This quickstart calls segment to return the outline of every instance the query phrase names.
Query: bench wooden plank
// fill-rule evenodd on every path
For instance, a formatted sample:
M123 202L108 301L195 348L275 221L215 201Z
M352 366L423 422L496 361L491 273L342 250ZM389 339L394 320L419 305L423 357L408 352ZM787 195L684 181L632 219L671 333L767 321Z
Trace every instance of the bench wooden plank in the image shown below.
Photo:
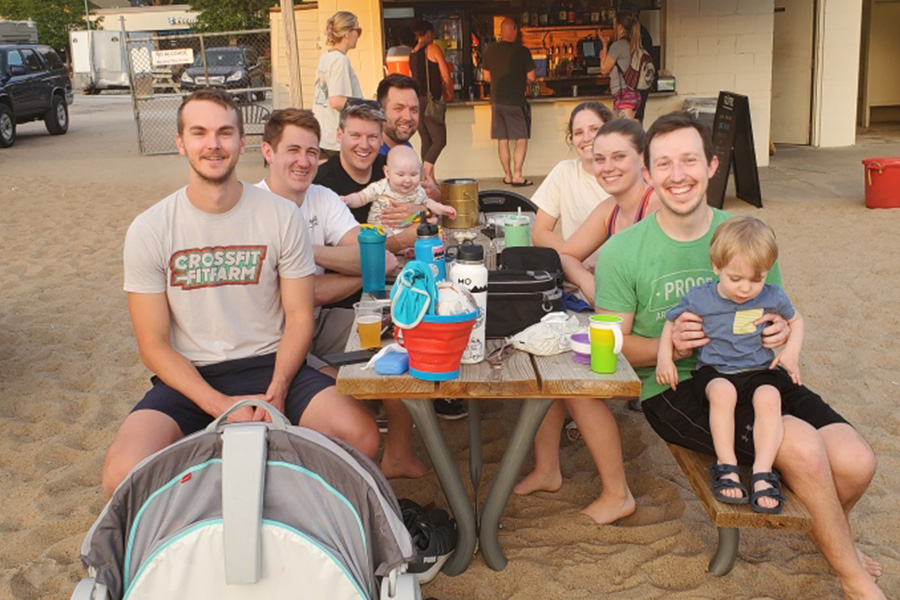
M805 532L811 528L811 516L793 492L782 481L782 490L787 499L781 514L772 515L753 512L749 505L733 505L720 502L716 500L710 488L708 471L715 458L695 452L673 444L668 444L668 448L691 485L694 491L717 528L765 528L791 530ZM745 484L750 480L746 469L742 469L742 479Z

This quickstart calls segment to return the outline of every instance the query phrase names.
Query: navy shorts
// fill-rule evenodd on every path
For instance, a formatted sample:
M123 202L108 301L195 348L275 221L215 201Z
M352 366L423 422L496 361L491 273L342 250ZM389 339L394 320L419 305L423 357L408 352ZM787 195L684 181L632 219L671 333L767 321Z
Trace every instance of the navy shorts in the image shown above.
M642 402L641 406L648 423L663 440L708 455L715 455L709 424L709 404L705 398L705 383L690 379L679 384L676 390L669 389ZM804 386L794 384L786 373L787 383L780 391L782 395L782 414L796 417L817 429L836 423L849 423L824 401L821 397ZM753 434L754 412L752 403L746 402L737 406L735 410L735 452L740 464L752 465L754 455Z
M198 372L210 386L222 393L230 396L264 394L270 385L275 363L275 353L250 357L198 367ZM131 411L156 410L174 419L185 436L207 427L215 419L185 396L167 385L154 375L151 379L153 387ZM290 384L285 401L285 413L291 423L298 424L301 416L313 397L325 389L335 385L334 379L316 370L304 363Z

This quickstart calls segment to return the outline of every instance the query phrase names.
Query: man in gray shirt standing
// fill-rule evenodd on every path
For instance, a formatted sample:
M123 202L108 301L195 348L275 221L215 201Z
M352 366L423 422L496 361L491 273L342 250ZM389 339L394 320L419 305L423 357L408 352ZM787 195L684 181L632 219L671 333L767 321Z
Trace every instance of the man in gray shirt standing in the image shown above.
M518 29L514 19L507 18L502 21L500 28L500 41L489 48L485 54L483 68L485 82L491 83L492 124L490 136L498 141L498 150L501 164L504 171L504 183L516 187L531 186L533 182L525 178L522 173L531 126L531 113L526 98L526 86L534 81L536 66L530 52L517 41ZM510 162L509 139L515 141L512 166Z

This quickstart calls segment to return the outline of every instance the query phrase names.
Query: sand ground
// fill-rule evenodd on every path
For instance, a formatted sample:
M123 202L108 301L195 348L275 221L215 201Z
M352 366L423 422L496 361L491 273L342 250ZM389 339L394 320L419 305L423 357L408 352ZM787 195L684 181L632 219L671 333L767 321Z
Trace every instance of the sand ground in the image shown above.
M83 573L78 556L83 537L104 505L99 479L104 452L120 422L147 386L148 371L140 364L127 314L122 286L121 252L125 230L134 216L186 182L186 164L177 156L140 157L127 97L77 97L68 135L49 137L40 123L21 126L17 145L0 153L0 300L0 599L66 599ZM725 208L739 214L756 214L771 223L779 236L786 289L807 320L807 339L802 362L804 380L854 423L878 455L879 469L871 487L854 512L852 523L860 547L884 563L883 588L891 596L900 592L900 533L896 516L900 509L900 375L898 299L900 295L900 210L867 210L863 203L863 156L900 156L900 128L884 128L860 137L860 145L847 149L779 148L771 167L761 170L765 207L761 211L730 197ZM636 413L619 404L614 407L622 434L628 476L639 507L636 514L617 525L599 528L577 512L600 492L597 475L584 444L562 443L564 482L561 492L511 499L499 538L511 561L505 572L491 572L477 555L467 573L452 578L441 575L423 591L440 599L555 598L767 598L816 599L840 596L838 583L810 542L801 534L760 531L743 532L739 559L732 574L718 579L705 571L717 534L663 445ZM513 402L484 402L485 481L494 475L517 411ZM418 482L395 481L397 495L442 505L443 496L432 472ZM467 460L467 422L443 423L452 451L463 468ZM264 175L258 152L250 152L238 167L242 179L255 182Z

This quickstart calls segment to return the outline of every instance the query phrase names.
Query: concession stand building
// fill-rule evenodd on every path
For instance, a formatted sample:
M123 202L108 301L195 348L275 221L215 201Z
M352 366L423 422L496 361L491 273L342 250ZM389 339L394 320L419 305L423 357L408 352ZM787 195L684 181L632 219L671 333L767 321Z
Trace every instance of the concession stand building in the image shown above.
M511 16L521 23L522 42L531 52L537 65L538 82L529 89L533 127L525 168L526 174L545 174L560 160L573 154L563 138L571 108L590 98L612 106L607 79L597 73L598 36L611 34L615 11L626 6L639 9L642 26L653 42L649 50L661 74L659 90L650 93L644 123L646 128L659 115L716 97L721 89L748 96L758 165L769 164L769 141L824 146L853 145L858 121L870 116L866 93L875 103L900 105L900 89L870 88L865 75L873 68L880 68L877 39L861 45L863 28L884 20L873 13L900 7L900 3L871 0L485 0L479 2L424 0L323 0L295 5L304 107L311 107L316 66L322 50L326 19L338 10L349 10L358 16L363 32L356 49L348 53L365 95L372 98L384 72L386 49L398 43L397 31L420 16L435 25L435 37L453 71L455 98L447 110L448 143L438 163L439 177L496 177L502 175L490 131L489 84L483 81L480 65L485 49L498 38L500 19ZM274 103L277 108L290 105L289 78L281 11L271 9Z

